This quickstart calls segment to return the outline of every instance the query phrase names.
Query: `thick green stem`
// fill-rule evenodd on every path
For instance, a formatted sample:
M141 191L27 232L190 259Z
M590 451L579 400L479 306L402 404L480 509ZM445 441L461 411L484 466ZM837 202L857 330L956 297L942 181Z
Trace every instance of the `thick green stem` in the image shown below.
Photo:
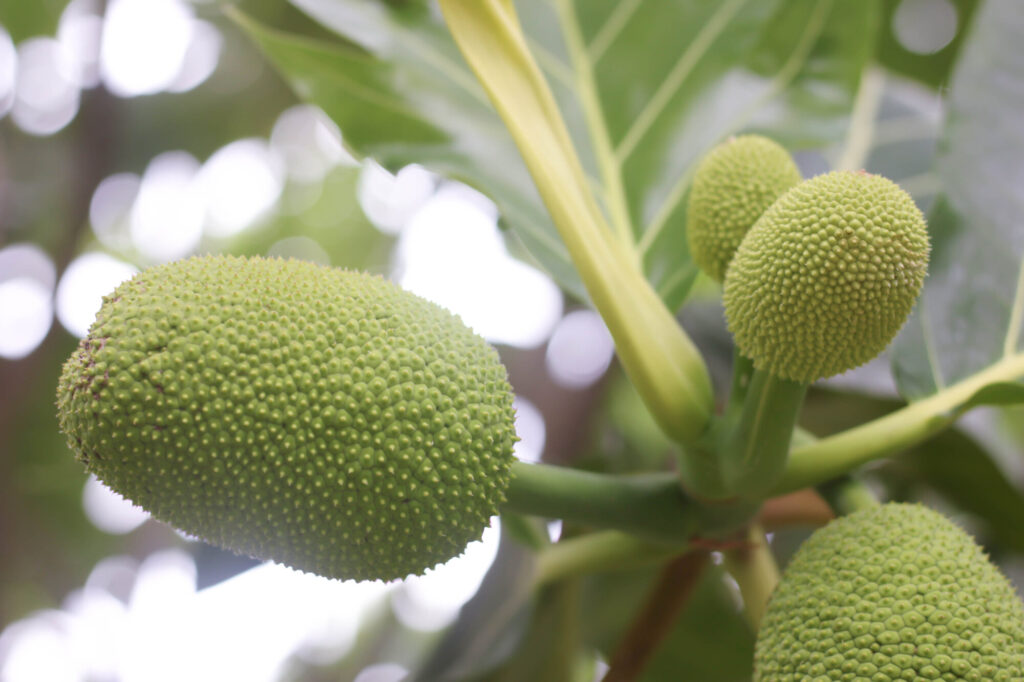
M723 565L738 584L744 603L744 613L753 630L758 630L769 599L780 578L779 571L762 528L755 524L749 527L747 538L749 544L743 548L729 550L723 553Z
M818 491L837 515L846 515L862 509L870 508L880 504L876 497L864 483L852 476L846 475L818 486Z
M670 545L649 543L621 531L607 530L584 535L558 542L538 553L534 576L535 585L543 585L570 576L581 575L604 570L621 570L655 564L687 551L687 545Z
M650 474L627 476L613 476L554 466L517 463L513 465L513 476L503 509L538 516L561 519L567 522L591 527L616 529L631 532L650 540L683 544L697 531L697 518L692 503L681 490L677 478L671 474Z
M866 463L901 451L926 439L952 424L961 408L979 391L993 383L1016 380L1024 374L1024 353L1009 356L980 372L937 393L878 419L831 436L797 447L791 452L784 475L772 492L774 496L824 482L842 475Z
M731 423L721 458L726 485L732 494L749 499L764 498L781 478L784 471L796 421L806 393L806 385L778 378L759 370L754 370L738 419L727 414L727 421Z
M680 546L698 534L708 537L725 534L739 528L750 519L756 510L753 504L700 504L684 493L675 474L659 473L615 476L546 465L534 465L516 462L512 468L512 478L502 510L563 520L567 522L589 527L625 531L644 541Z
M615 238L589 188L584 173L555 100L524 39L511 0L442 0L440 5L453 38L480 81L516 143L592 301L611 332L622 366L660 426L675 439L683 443L694 442L704 432L712 413L713 399L709 375L700 353L645 278L634 251Z

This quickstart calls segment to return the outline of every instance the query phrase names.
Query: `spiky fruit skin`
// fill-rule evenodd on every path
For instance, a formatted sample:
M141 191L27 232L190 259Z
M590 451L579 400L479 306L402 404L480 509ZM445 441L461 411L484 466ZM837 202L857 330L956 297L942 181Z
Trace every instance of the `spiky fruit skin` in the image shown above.
M698 266L715 281L722 282L733 255L748 231L768 207L787 190L801 181L802 177L790 154L776 142L759 135L744 135L727 140L714 148L700 162L695 172L688 203L687 236L691 253Z
M763 214L741 243L724 282L724 300L727 323L742 354L753 361L755 368L784 379L804 383L839 374L873 359L887 347L904 323L920 293L928 264L929 240L923 216L910 196L887 178L860 172L835 171L805 181L785 193Z
M821 682L836 681L895 682L901 680L965 680L979 682L1019 682L1024 679L1024 606L1010 584L968 534L944 517L920 505L889 504L844 516L814 533L794 555L769 603L759 631L755 652L755 680L762 682Z
M292 261L211 256L194 258L145 270L107 296L87 337L65 365L58 389L59 422L79 460L100 480L159 519L213 544L331 578L388 580L419 573L462 552L468 542L479 538L505 494L515 437L511 390L496 352L452 314L376 276Z

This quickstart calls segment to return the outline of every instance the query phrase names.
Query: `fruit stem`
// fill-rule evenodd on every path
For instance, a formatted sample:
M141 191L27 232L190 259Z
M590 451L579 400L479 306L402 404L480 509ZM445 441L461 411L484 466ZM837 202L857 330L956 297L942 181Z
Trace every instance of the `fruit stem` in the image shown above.
M846 515L862 509L878 506L880 503L868 486L860 480L850 475L846 475L817 486L818 491L837 515Z
M592 193L556 101L528 48L511 0L441 0L441 8L453 39L489 96L515 142L590 297L611 332L621 364L658 424L680 443L696 442L710 421L713 403L710 378L702 356L642 273L635 249L616 239Z
M562 467L517 462L512 465L512 478L501 510L563 520L567 522L586 527L626 531L642 541L681 547L697 534L710 537L730 532L744 525L756 511L755 505L734 503L712 504L699 503L685 494L676 475L669 473L618 475L600 474Z
M571 576L582 575L604 570L621 570L655 564L688 551L687 545L669 545L646 542L626 533L614 530L605 530L563 540L550 546L537 554L534 576L534 585L540 586Z
M897 453L934 435L954 422L974 395L990 384L1015 380L1024 375L1024 352L1009 356L971 376L936 393L889 414L864 424L830 436L794 447L790 455L783 478L775 485L772 495L777 495L818 484L846 473L865 463Z
M744 613L754 632L758 630L769 599L780 578L779 570L763 530L758 524L752 524L747 531L747 544L742 548L726 550L723 554L723 564L725 568L738 584L744 603Z
M726 440L721 452L721 465L727 488L732 494L751 499L764 498L780 479L784 471L795 425L807 390L806 384L781 379L761 370L753 370L741 403L730 398L730 408L723 419L732 427L724 431Z

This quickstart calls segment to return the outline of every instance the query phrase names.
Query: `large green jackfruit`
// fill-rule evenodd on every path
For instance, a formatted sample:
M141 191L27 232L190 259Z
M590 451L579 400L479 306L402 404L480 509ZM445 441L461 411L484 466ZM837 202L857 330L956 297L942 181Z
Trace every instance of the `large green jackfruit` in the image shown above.
M710 151L697 166L689 196L687 218L687 237L690 250L696 264L715 281L722 282L728 266L744 236L768 207L783 193L801 181L801 174L789 153L773 140L757 135L744 135L726 140Z
M120 494L179 529L236 552L269 559L335 579L391 579L419 573L460 553L469 541L477 539L504 498L515 439L511 389L496 352L452 314L379 277L293 261L210 256L194 258L145 270L107 296L87 336L65 364L58 391L59 420L70 445L87 469Z
M967 680L977 682L1019 682L1024 679L1024 607L1012 586L969 535L941 515L920 505L889 504L852 513L815 532L794 555L772 597L761 625L755 651L755 680L761 682L823 682L834 681L895 682L903 680Z
M910 196L890 180L863 172L836 171L807 180L787 191L762 215L743 240L729 268L724 285L725 314L739 351L759 369L786 380L807 383L844 372L867 362L883 351L902 327L920 293L928 264L929 240L923 216Z

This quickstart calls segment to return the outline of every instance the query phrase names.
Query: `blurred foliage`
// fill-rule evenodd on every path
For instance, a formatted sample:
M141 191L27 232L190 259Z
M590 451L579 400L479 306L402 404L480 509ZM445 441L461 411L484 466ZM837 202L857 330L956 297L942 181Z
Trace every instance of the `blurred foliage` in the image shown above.
M862 165L903 183L930 215L936 257L925 301L894 349L899 389L914 398L975 370L999 355L1024 286L1018 286L1024 242L1019 238L1019 183L1024 147L1019 118L1024 90L1024 15L1017 0L953 0L960 21L953 42L933 55L915 55L899 45L891 26L899 0L841 0L640 2L519 0L517 9L595 183L603 171L573 68L590 69L634 236L645 248L644 269L669 306L681 307L696 275L685 246L685 200L690 168L706 149L729 134L755 129L794 148L805 167L824 169L842 154L866 72L881 77L878 101L866 113L871 133ZM214 76L191 92L118 99L100 89L84 93L80 114L67 128L45 139L26 135L5 116L0 128L0 245L27 240L42 246L62 270L78 252L103 249L88 227L88 203L99 181L115 172L142 173L150 159L167 150L184 150L201 160L235 139L267 136L279 114L301 100L319 104L340 126L347 146L393 170L413 161L481 189L498 203L505 228L573 297L586 298L511 141L445 31L436 6L420 0L244 0L231 21L221 11L228 3L197 4L200 15L216 24L226 41ZM542 530L523 520L519 533L504 532L499 556L477 594L446 633L413 633L384 607L367 622L352 654L324 667L296 659L283 677L296 680L350 679L364 665L387 657L404 662L424 679L563 679L591 675L597 655L608 659L652 589L657 568L594 575L530 594L525 582L533 565L526 539ZM152 522L125 536L103 534L86 519L80 504L85 478L57 430L53 392L60 368L76 341L56 323L45 342L27 359L0 362L0 626L39 608L57 606L102 557L121 552L139 556L182 539ZM968 523L998 561L1024 560L1024 483L1021 478L1024 412L1019 406L998 411L979 429L953 429L864 475L891 499L927 500ZM207 239L200 249L257 255L285 238L310 237L336 265L386 272L393 243L365 218L356 199L360 168L341 164L314 186L290 182L273 217L231 239ZM753 638L721 569L711 565L663 642L654 649L645 679L748 680ZM574 434L575 467L621 473L670 467L675 446L662 435L618 367L589 394L565 399L592 402ZM890 413L900 406L886 383L867 378L855 391L815 390L808 399L801 423L820 436ZM0 0L0 21L16 42L54 32L65 0ZM706 284L683 318L717 372L731 357L718 309L706 303L718 290ZM797 526L777 533L774 548L782 563L811 529ZM240 568L214 551L201 559L200 574L223 577ZM534 366L511 377L522 393L543 385ZM529 353L502 349L511 367L528 367ZM546 412L550 424L571 413L567 404ZM142 265L137 253L114 254Z

